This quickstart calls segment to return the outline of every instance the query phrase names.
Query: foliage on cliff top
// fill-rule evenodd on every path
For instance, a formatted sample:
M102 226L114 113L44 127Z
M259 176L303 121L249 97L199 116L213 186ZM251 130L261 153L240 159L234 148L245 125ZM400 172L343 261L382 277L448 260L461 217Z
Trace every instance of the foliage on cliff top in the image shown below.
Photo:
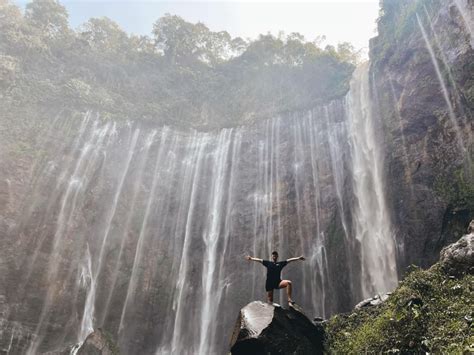
M419 28L417 22L417 15L426 20L426 16L428 16L428 11L441 7L443 0L380 0L380 7L378 22L378 36L371 44L371 59L376 63L381 62L396 63L401 64L405 58L399 57L403 52L398 49L404 46L411 34L419 34Z
M192 24L177 16L166 15L155 22L151 36L128 35L114 22L107 18L92 18L75 30L69 27L67 10L55 0L34 0L26 5L24 14L9 0L0 0L0 92L6 113L19 108L29 108L33 113L45 105L53 114L63 108L70 110L93 110L101 112L105 117L136 119L172 125L210 129L216 127L233 126L285 111L306 108L342 96L347 92L349 81L357 56L351 45L346 43L333 47L320 48L318 41L308 41L298 33L275 36L269 34L252 41L232 37L226 32L212 32L203 23Z
M328 352L336 354L389 353L444 353L457 354L474 352L474 326L472 322L473 310L474 275L470 274L457 278L447 275L438 264L427 270L423 270L413 267L410 272L386 302L376 307L363 308L347 314L333 316L327 325L328 339Z

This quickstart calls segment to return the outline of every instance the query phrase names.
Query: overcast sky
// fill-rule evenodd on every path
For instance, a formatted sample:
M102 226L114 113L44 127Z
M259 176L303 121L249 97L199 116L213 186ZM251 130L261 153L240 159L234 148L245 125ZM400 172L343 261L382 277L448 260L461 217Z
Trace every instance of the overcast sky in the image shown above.
M141 1L120 1L104 0L100 1L86 0L65 0L60 1L68 10L71 26L75 28L92 17L99 17L106 16L117 22L125 30L130 33L141 34L151 34L152 24L160 17L166 13L176 14L193 23L200 21L204 23L213 31L227 30L233 37L255 38L261 33L271 32L276 35L281 30L287 33L298 32L304 35L307 40L313 40L319 35L325 35L327 39L325 44L335 44L346 41L351 43L359 49L368 47L368 40L376 35L376 19L378 15L378 0L309 0L297 2L281 1L260 1L254 2L249 0L233 1L161 1L157 0ZM15 0L16 4L24 5L29 1L23 0Z

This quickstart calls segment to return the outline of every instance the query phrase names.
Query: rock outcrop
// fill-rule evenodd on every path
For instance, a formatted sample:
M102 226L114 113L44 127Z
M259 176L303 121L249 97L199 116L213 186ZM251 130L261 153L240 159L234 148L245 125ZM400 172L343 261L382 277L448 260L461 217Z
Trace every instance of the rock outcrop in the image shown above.
M387 294L380 295L376 295L373 297L365 299L357 304L354 309L358 309L366 307L376 306L386 301L391 293L387 293Z
M470 224L468 230L469 234L465 235L456 242L442 249L440 256L440 264L447 273L454 275L459 275L463 273L474 273L474 232L473 228L474 224L474 219Z
M323 328L314 324L296 307L291 307L287 310L279 306L272 305L258 301L254 301L241 309L234 330L231 341L231 354L236 355L243 354L247 355L252 354L322 354L323 350L325 334Z
M112 341L106 333L99 328L92 333L87 337L82 345L77 352L77 355L118 355L119 353L116 345Z

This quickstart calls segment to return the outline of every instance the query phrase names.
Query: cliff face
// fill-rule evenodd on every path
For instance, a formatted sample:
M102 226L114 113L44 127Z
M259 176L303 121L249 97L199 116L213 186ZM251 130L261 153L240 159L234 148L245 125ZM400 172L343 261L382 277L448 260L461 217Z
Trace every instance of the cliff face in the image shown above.
M379 125L383 133L387 193L392 212L392 219L397 229L401 266L412 264L427 266L432 264L443 246L459 237L474 214L473 145L474 79L474 52L472 47L473 3L469 0L455 1L382 1L384 14L379 21L378 27L379 35L371 41L371 72L373 95L378 111Z

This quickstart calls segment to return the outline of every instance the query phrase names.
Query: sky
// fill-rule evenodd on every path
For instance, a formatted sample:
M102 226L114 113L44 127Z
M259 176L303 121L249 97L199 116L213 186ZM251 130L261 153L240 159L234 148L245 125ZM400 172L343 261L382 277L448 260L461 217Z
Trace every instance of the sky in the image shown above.
M126 31L130 33L150 35L153 23L160 17L167 13L179 15L189 22L202 22L213 31L227 30L233 37L239 36L243 38L255 38L260 34L272 33L276 35L281 31L287 33L298 32L304 35L307 40L313 40L320 35L326 35L326 41L322 43L335 45L341 42L350 42L358 49L368 49L368 40L376 35L376 20L379 8L378 0L315 0L293 1L270 1L266 0L254 1L247 0L233 1L224 0L204 1L191 0L185 1L169 1L153 0L143 1L103 0L99 1L91 0L59 0L67 9L70 19L70 25L75 28L92 17L108 17L116 22ZM15 3L23 6L29 1L25 0L16 0Z

